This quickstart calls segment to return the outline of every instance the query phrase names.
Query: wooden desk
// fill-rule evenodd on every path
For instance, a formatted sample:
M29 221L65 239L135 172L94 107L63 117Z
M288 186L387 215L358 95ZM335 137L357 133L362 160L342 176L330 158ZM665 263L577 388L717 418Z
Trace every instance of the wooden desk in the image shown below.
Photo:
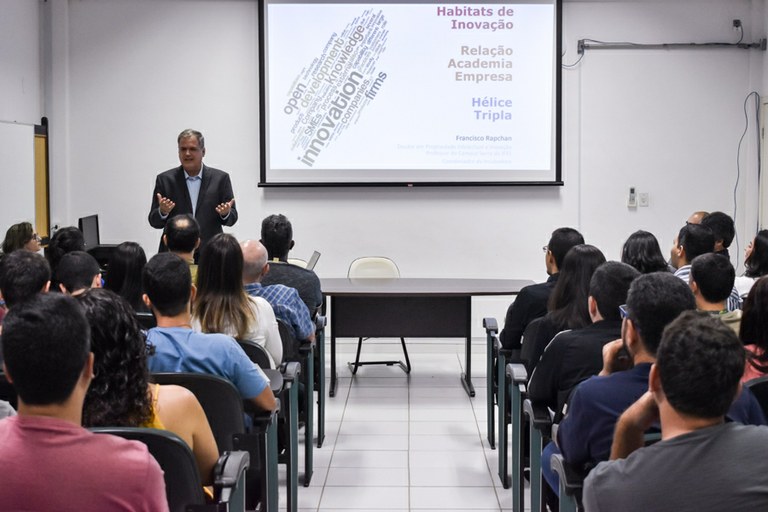
M533 283L527 280L491 279L439 279L415 278L373 279L328 278L321 280L323 295L330 296L331 378L329 397L335 395L337 381L336 362L336 337L388 337L425 338L456 337L465 339L465 372L461 376L461 382L469 396L474 397L475 393L471 380L471 302L472 296L515 295L522 288Z

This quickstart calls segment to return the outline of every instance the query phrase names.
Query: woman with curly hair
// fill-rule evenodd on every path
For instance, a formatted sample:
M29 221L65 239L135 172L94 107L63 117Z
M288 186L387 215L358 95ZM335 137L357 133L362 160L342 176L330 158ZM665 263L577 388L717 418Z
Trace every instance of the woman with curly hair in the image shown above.
M757 279L743 304L739 336L747 351L747 358L742 382L768 374L768 277Z
M179 386L150 384L147 363L148 345L130 307L125 300L109 290L92 288L76 298L84 308L91 330L91 350L94 354L94 376L85 398L82 421L85 427L109 426L146 427L158 428L174 432L187 443L193 452L204 485L212 484L213 470L218 458L218 449L203 409L193 394L188 390Z
M221 333L243 340L250 340L264 347L269 355L274 369L282 362L282 343L273 309L264 298L250 296L245 293L243 282L243 254L238 241L231 235L222 233L214 236L202 249L198 271L198 283L197 294L193 307L193 328L206 333Z
M144 250L138 243L128 241L117 245L110 257L104 288L108 289L113 291L128 301L134 311L148 312L149 310L142 300L142 271L147 261Z

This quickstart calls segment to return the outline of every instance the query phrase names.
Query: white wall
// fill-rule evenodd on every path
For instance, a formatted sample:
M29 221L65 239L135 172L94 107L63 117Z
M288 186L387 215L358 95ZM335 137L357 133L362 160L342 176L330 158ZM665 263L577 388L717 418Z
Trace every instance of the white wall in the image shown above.
M0 184L0 239L11 224L23 221L34 222L34 138L33 125L40 123L41 107L39 4L24 0L1 0L0 5Z
M699 209L733 211L737 143L744 128L743 103L748 91L765 89L764 53L732 50L588 51L578 67L564 71L564 187L520 188L456 188L258 189L258 155L257 4L251 0L190 1L48 0L43 7L48 18L45 111L52 121L53 222L70 225L81 215L99 212L105 243L136 239L152 254L159 235L145 222L155 174L177 164L175 137L182 128L195 127L206 133L207 163L231 172L241 219L231 231L240 237L258 237L260 221L268 213L283 212L294 222L297 257L308 257L314 248L324 253L316 270L322 276L341 276L354 256L384 253L396 259L404 276L501 277L544 279L541 248L553 228L566 224L577 227L610 258L617 258L624 238L635 229L644 228L658 235L665 251L689 212ZM565 63L576 61L576 40L583 38L643 42L736 41L731 19L744 20L747 41L766 36L763 0L680 0L673 2L642 1L566 2L564 12ZM755 146L753 135L745 142L738 193L737 229L751 237L757 217ZM630 185L650 194L651 207L628 211L625 199Z
M38 2L26 0L1 0L0 5L0 93L0 121L28 124L39 124L41 115L40 49L39 12Z

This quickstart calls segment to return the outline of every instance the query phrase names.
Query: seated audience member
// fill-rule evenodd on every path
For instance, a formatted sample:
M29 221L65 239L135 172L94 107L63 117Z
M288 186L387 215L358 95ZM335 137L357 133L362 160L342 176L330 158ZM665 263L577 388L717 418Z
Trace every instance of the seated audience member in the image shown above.
M169 251L179 256L187 262L190 268L193 284L197 285L197 273L198 267L195 261L195 253L200 246L201 242L199 225L196 219L190 214L181 214L173 217L166 223L162 238L162 242Z
M39 293L45 293L49 290L51 274L49 266L46 260L39 254L27 251L16 251L0 259L0 296L5 304L5 311L2 318L15 305L31 298ZM2 362L2 355L0 351L0 362ZM0 333L3 328L0 324Z
M314 271L287 262L289 251L295 246L291 223L283 214L267 216L262 222L260 242L267 248L270 265L270 273L262 278L262 286L281 284L296 289L313 317L323 303L320 281Z
M124 242L115 247L111 255L107 269L107 273L104 283L104 288L113 291L126 300L135 311L147 311L146 306L143 302L142 297L141 276L143 268L147 261L144 249L136 242Z
M659 271L668 271L668 265L662 253L657 238L651 233L643 230L639 230L631 234L624 244L622 251L622 256L621 261L633 267L643 274Z
M270 270L266 248L259 241L247 240L241 244L244 262L243 269L243 280L244 288L247 294L267 300L272 307L277 318L283 320L291 329L294 336L297 340L306 340L315 341L315 327L310 317L309 311L295 289L279 284L262 286L261 282L263 278Z
M584 328L591 323L588 307L588 297L591 278L596 269L606 261L602 252L594 246L582 244L571 248L565 256L558 280L549 299L548 308L549 312L541 319L534 337L522 340L521 357L526 363L530 374L534 369L546 347L555 335L563 330Z
M689 286L669 273L653 273L640 276L632 284L628 294L621 339L606 345L603 352L604 366L599 376L592 377L578 385L567 405L567 412L557 431L558 446L566 461L577 466L589 466L609 458L613 431L618 417L648 390L648 378L664 328L683 312L695 309L695 300ZM744 391L731 407L728 418L743 423L763 424L765 420L752 394ZM559 449L551 443L545 448L543 456L543 474L553 490L558 491L557 478L549 466L549 457Z
M102 289L90 289L78 296L78 301L83 308L91 330L91 350L94 355L94 377L86 395L83 410L83 425L87 427L115 426L156 428L171 431L183 439L192 450L204 485L212 485L213 470L218 458L218 449L203 409L193 394L185 388L179 386L150 384L147 363L148 346L131 309L126 301L111 291Z
M700 225L688 224L682 227L674 241L671 251L671 258L672 264L676 269L674 275L678 277L688 284L691 265L692 260L700 255L713 252L714 248L714 235L710 229ZM741 308L741 299L737 290L734 286L728 299L727 305L729 312Z
M49 288L51 275L48 262L39 254L26 251L16 251L0 260L0 294L5 302L6 306L10 309L15 305L31 298L41 292L47 292Z
M545 405L555 412L555 421L559 422L563 405L574 387L583 380L600 372L602 365L602 349L605 344L621 337L621 319L619 307L626 302L628 290L632 282L641 273L627 264L610 261L601 265L593 274L589 286L588 309L592 324L582 328L562 332L556 335L546 348L529 381L527 391L532 402Z
M75 296L90 288L101 288L101 271L97 261L88 253L81 251L74 251L63 256L59 263L56 272L53 276L54 283L58 285L59 291Z
M649 375L649 390L622 415L617 424L610 461L600 463L586 478L583 500L586 511L595 511L726 510L730 512L763 510L768 504L768 475L763 469L768 451L768 429L724 421L738 388L745 359L741 343L726 326L705 314L686 311L665 330ZM643 434L650 426L661 422L662 441L643 448Z
M727 300L731 293L735 277L735 271L729 259L716 253L708 253L697 257L692 261L689 278L690 287L693 292L698 310L707 312L718 317L738 335L742 314L741 310L727 311Z
M744 302L740 328L739 336L747 351L747 360L742 381L745 382L768 374L768 278L760 278L755 283Z
M547 312L547 303L559 277L559 270L562 266L566 254L574 246L584 244L583 236L575 229L563 227L552 232L549 243L544 247L546 271L549 277L546 282L523 287L507 311L503 328L499 335L503 348L510 350L520 349L522 336L528 324L534 319L544 316Z
M52 273L55 272L59 262L64 255L70 252L77 251L85 251L85 244L82 232L76 227L71 226L58 229L52 236L48 245L45 249L44 253L50 264Z
M702 220L709 216L709 212L703 211L695 211L687 218L686 224L701 224Z
M711 213L701 221L701 225L710 229L713 233L715 242L714 249L714 253L730 258L728 250L735 236L735 227L733 219L723 212L717 211Z
M238 339L252 341L264 347L269 355L271 364L274 369L283 361L283 347L274 312L269 304L264 298L247 296L243 287L243 255L239 243L232 235L222 233L215 236L201 249L197 295L193 303L193 328L206 333L223 333Z
M41 248L41 239L35 231L29 222L23 222L11 226L7 231L2 246L3 256L20 249L24 249L30 252L39 252Z
M108 511L168 511L162 470L143 444L108 435L91 433L81 426L83 401L93 376L93 355L90 351L89 326L80 307L72 298L58 294L41 294L13 307L5 318L2 345L5 357L4 371L16 390L18 398L18 415L0 422L0 465L3 469L0 502L4 510Z
M157 327L150 329L147 334L147 341L155 347L155 353L149 357L149 372L193 372L217 375L231 381L239 391L243 398L251 401L259 408L266 410L275 410L276 402L265 375L249 358L233 338L223 334L205 334L191 330L191 302L194 298L195 289L192 285L188 264L177 255L168 252L155 255L145 266L142 277L145 304L150 307L157 320Z
M756 280L768 274L768 230L760 230L748 245L745 250L745 257L744 264L746 270L744 276L738 276L735 281L735 285L741 298L745 298Z

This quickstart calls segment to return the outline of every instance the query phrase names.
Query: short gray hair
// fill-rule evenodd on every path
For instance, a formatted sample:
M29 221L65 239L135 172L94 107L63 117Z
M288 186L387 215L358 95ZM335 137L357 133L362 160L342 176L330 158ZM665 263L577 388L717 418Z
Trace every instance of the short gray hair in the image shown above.
M186 138L193 137L197 139L200 150L205 148L204 138L201 132L191 129L186 129L181 132L177 138L177 144L180 144L181 140Z

